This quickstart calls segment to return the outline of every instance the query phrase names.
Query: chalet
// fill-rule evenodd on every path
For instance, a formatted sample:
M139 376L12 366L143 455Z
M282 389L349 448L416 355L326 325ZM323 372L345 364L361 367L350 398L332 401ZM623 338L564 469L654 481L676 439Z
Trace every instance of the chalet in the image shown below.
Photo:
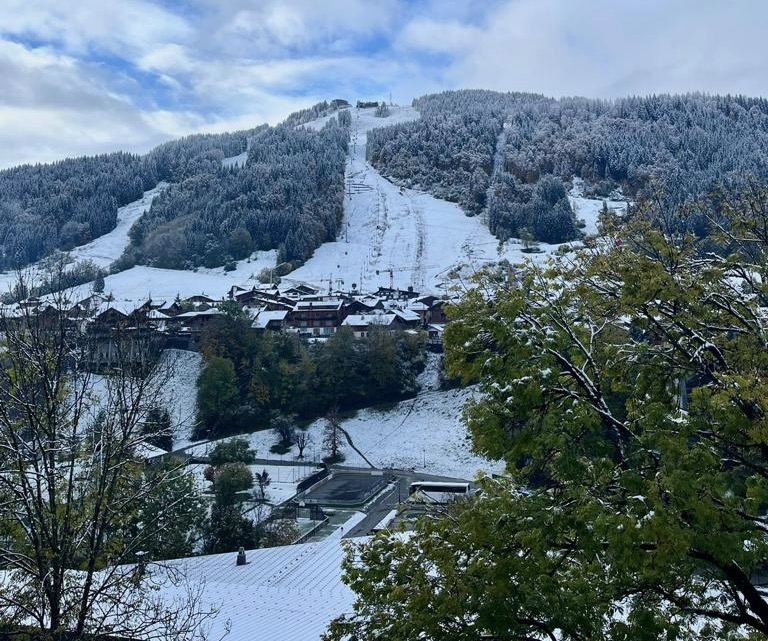
M209 308L205 310L191 311L179 314L170 319L174 324L182 326L192 333L198 333L209 327L219 321L222 313L218 308Z
M421 317L415 311L407 309L394 309L393 312L398 320L398 324L405 329L416 329L422 325Z
M176 301L167 301L159 304L156 310L168 316L176 316L184 311L180 303Z
M197 294L189 297L181 301L183 306L192 306L196 309L201 310L209 309L218 305L220 301L203 294Z
M333 109L342 109L350 107L350 103L344 99L337 98L330 101L330 107Z
M429 324L426 328L428 339L428 346L431 351L442 351L443 347L443 339L445 326L438 324Z
M378 327L390 331L394 331L403 328L401 322L395 313L377 313L375 314L366 314L350 315L346 317L342 323L343 326L351 328L356 338L364 338L368 336L373 327Z
M359 109L375 108L379 106L379 101L362 101L358 100L355 106Z
M375 295L381 298L391 300L408 300L417 298L420 295L414 291L412 286L409 286L407 290L402 290L397 288L380 286Z
M133 306L113 301L103 303L98 309L93 320L94 327L98 330L101 329L108 329L127 326L131 323L131 317L134 311Z
M285 289L281 292L283 296L295 298L300 298L308 296L314 296L320 293L319 289L306 284L297 284Z
M298 300L286 318L286 326L300 333L315 336L327 336L333 334L341 324L345 316L343 301L339 299L325 300Z
M261 310L252 323L252 328L261 333L267 330L272 331L280 331L284 329L287 316L289 312L288 310Z
M377 310L383 310L384 306L381 299L372 297L367 297L363 298L354 298L345 303L345 310L347 314L362 314L371 313Z

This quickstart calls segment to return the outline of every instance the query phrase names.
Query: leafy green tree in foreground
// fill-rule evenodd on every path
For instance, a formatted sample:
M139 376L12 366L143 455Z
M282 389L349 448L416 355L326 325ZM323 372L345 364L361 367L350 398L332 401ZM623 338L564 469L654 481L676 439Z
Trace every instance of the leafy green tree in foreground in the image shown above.
M508 275L486 276L465 296L447 333L449 370L481 385L482 397L465 410L476 450L507 463L509 478L481 481L482 495L436 519L422 521L409 539L381 536L349 552L345 581L358 593L354 612L333 623L327 639L449 640L478 639L486 632L493 639L633 640L654 639L756 639L768 636L768 589L765 581L768 539L768 196L754 195L710 216L711 237L667 237L641 216L623 233L621 247L607 246L541 267L527 266L513 283Z

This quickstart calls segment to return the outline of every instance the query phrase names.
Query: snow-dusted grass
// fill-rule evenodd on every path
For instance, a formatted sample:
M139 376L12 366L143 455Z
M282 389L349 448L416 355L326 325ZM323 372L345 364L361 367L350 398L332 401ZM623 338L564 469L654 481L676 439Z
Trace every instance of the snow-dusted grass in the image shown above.
M182 298L201 293L216 299L224 299L234 284L250 287L258 283L258 275L264 269L274 268L276 251L257 252L253 258L239 261L234 271L226 272L221 268L200 268L196 271L176 270L139 266L106 277L104 292L113 295L115 302L141 303L150 298L155 301L173 301L178 295ZM89 296L92 290L92 284L88 283L68 290L66 294L70 300L75 301Z
M472 452L468 433L461 417L464 405L475 393L474 389L437 390L437 358L433 356L421 379L424 390L416 397L382 410L371 408L358 411L354 417L342 419L341 425L350 435L355 446L376 466L418 470L431 474L450 476L472 480L479 472L494 473L503 471L503 464L486 460ZM297 460L298 451L295 446L283 456L270 453L270 447L278 440L271 429L243 436L256 451L259 458L278 460ZM315 420L308 428L311 441L304 453L308 461L319 461L324 454L322 443L325 419ZM367 467L365 460L342 439L342 451L345 456L344 465ZM216 443L212 442L190 448L189 453L206 455Z
M132 226L150 206L155 197L167 187L167 183L160 183L154 188L145 192L141 198L118 209L117 216L117 223L115 229L85 245L73 249L68 254L73 261L89 260L101 268L107 268L121 256L129 241L128 236L129 231ZM17 274L13 271L0 273L0 291L5 292L10 290L17 280ZM34 281L39 280L39 263L25 269L26 277Z
M600 212L602 211L604 202L609 209L621 214L625 213L627 208L627 201L605 199L590 199L583 197L583 180L574 177L573 183L573 187L569 195L569 199L576 218L578 220L583 220L586 225L582 231L588 235L593 235L598 233L598 229L597 225Z
M192 429L196 421L197 393L196 383L203 366L202 356L197 352L176 349L163 351L158 363L157 370L164 381L159 393L161 402L169 412L174 432L174 449L178 449L189 445Z
M87 244L76 248L69 252L70 257L76 261L85 260L90 260L100 267L107 268L122 255L129 242L129 232L134 223L149 209L153 201L169 184L161 183L154 188L145 192L142 198L118 209L117 222L115 229Z

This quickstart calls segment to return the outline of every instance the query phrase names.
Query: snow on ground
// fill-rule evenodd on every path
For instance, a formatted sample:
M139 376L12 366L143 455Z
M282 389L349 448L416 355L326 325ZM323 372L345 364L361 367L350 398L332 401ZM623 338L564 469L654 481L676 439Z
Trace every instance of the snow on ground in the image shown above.
M578 220L583 220L586 224L582 231L588 235L593 235L598 233L598 229L597 224L599 215L603 208L604 202L609 210L613 210L620 214L625 213L627 208L627 202L619 200L590 199L583 197L584 184L582 179L574 178L573 183L573 187L570 192L569 199L576 218Z
M107 268L120 257L129 243L129 232L134 223L149 209L154 199L167 187L169 183L160 183L154 188L143 193L142 198L118 209L116 228L85 245L75 248L69 252L69 256L76 261L89 260L102 268Z
M236 167L243 167L247 161L248 153L249 152L245 151L235 156L224 158L222 161L222 165L227 168Z
M162 587L162 595L169 601L186 598L188 586L201 586L200 606L217 608L218 613L209 623L209 638L226 637L228 641L319 641L332 619L352 609L354 594L341 581L341 563L345 555L340 536L332 536L320 542L246 551L247 564L236 566L236 553L218 554L166 562L180 575L185 577L187 585L174 586L170 582ZM343 531L348 531L362 517L356 513L344 526Z
M462 411L466 403L476 393L473 388L448 390L426 390L413 399L403 401L386 410L370 408L358 411L354 417L343 419L340 426L349 433L356 447L377 467L412 468L427 473L473 480L479 472L496 473L503 471L503 463L489 461L473 453L467 429L462 420ZM295 446L285 455L273 455L269 450L277 438L271 429L241 436L256 450L258 458L287 461L297 461L298 451ZM307 428L311 441L305 452L307 463L320 460L324 454L322 443L326 420L318 419ZM342 451L346 458L342 465L367 467L365 460L342 439ZM216 443L198 444L187 451L192 454L205 456Z
M73 249L68 254L74 261L89 260L102 268L107 268L121 256L128 243L128 232L132 226L150 206L155 197L167 187L168 183L159 183L156 187L145 192L141 198L118 209L116 228L85 245ZM0 291L5 292L10 290L17 280L17 274L13 271L0 273ZM25 276L33 280L39 280L38 273L38 263L25 269Z
M200 268L196 271L164 269L144 266L139 266L105 277L104 293L113 295L115 301L141 303L150 298L155 301L173 301L177 295L183 298L196 294L203 294L218 299L225 298L231 287L236 284L246 287L258 284L258 275L264 269L272 269L275 264L276 250L257 252L252 258L239 261L235 270L226 272L221 268ZM70 300L76 300L90 296L93 284L88 283L68 290L67 295Z
M201 353L183 350L169 349L163 351L158 364L159 378L163 378L163 383L160 393L160 398L171 417L171 423L174 429L174 450L190 445L191 431L196 419L196 407L197 392L196 383L203 366Z
M365 159L367 133L372 129L419 118L418 112L413 107L391 107L390 118L376 118L373 109L353 109L350 149L346 170L345 216L337 241L323 244L305 264L285 278L320 284L342 285L346 290L355 282L361 291L374 291L380 286L413 287L419 292L444 293L450 285L449 274L456 266L464 266L459 271L462 277L472 274L487 264L505 257L513 263L521 263L526 257L539 260L557 248L540 243L542 254L524 255L520 243L510 242L501 246L479 217L468 217L458 205L438 199L422 191L400 188L382 177ZM322 126L329 117L324 117L306 126Z

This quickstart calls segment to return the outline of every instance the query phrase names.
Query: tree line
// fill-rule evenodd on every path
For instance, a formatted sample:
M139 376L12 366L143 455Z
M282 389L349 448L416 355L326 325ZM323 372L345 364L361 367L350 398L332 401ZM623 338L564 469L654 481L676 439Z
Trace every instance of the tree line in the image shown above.
M344 166L350 130L333 117L320 131L285 125L259 128L249 139L248 158L243 168L223 167L219 158L210 157L209 162L198 164L195 172L172 185L156 198L148 212L136 222L130 233L131 243L118 263L118 268L123 269L138 263L160 267L186 269L201 265L208 267L220 266L246 257L255 249L279 249L279 262L306 260L321 243L334 239L343 213Z
M283 260L305 259L320 242L335 237L343 191L343 156L346 151L346 134L332 127L320 133L296 127L329 112L328 103L321 103L291 115L278 128L262 127L229 133L193 135L165 143L142 156L123 152L67 159L49 164L25 165L0 171L0 270L21 268L57 250L67 250L89 242L115 228L118 208L140 198L145 191L164 181L173 185L156 203L146 222L138 224L132 235L132 247L114 268L120 270L137 262L167 266L219 265L243 257L253 249L280 248ZM239 173L222 168L222 159L240 154L250 148L253 153L246 171ZM161 247L171 240L167 247L180 248L166 257ZM348 112L333 121L349 125ZM225 226L225 238L218 237L219 225Z
M438 197L458 202L469 215L487 212L490 230L501 239L520 235L521 227L531 231L538 240L549 242L569 241L579 234L566 197L552 198L551 186L578 177L584 179L589 197L606 197L618 188L634 200L662 194L667 211L679 211L716 187L737 185L741 176L750 176L761 184L765 181L768 150L768 100L741 96L711 96L702 94L635 96L610 101L581 98L555 99L533 94L462 90L424 96L413 102L423 117L418 121L375 130L368 135L368 158L379 171L403 185L423 188ZM701 215L678 216L679 229L705 230ZM544 191L537 187L542 179L548 183Z
M356 338L350 328L342 328L324 343L308 343L291 334L268 332L260 336L251 330L247 319L228 317L205 337L202 350L205 365L198 381L198 421L193 438L210 438L267 428L277 416L294 416L299 419L310 419L325 415L332 410L354 409L409 397L418 391L416 376L425 366L425 349L420 337L406 333L392 334L385 331L372 331L367 338Z

